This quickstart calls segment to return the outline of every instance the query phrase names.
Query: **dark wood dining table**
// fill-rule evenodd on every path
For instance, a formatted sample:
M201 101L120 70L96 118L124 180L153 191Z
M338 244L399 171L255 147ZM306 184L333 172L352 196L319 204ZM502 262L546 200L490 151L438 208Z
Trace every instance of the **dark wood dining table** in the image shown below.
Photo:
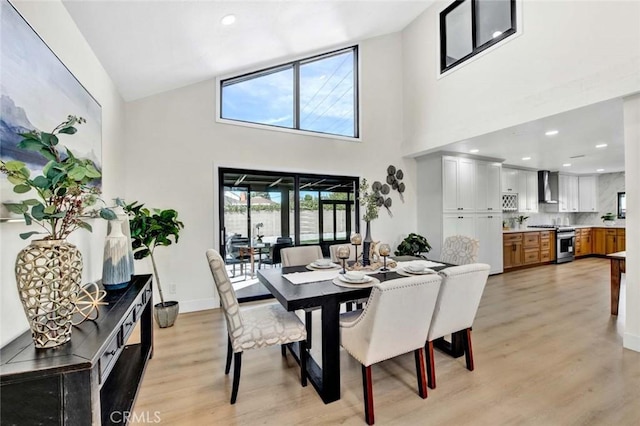
M310 272L305 266L295 266L278 269L263 269L258 271L257 275L259 280L273 295L287 311L293 311L301 309L321 309L321 340L322 344L321 365L309 354L307 365L307 372L308 378L324 402L329 403L340 399L340 332L339 328L340 304L368 297L371 291L371 287L356 288L348 288L335 285L331 280L327 280L302 284L293 284L285 278L283 274L298 272ZM443 348L455 357L462 355L462 342L454 336L450 344L444 343ZM370 274L381 282L404 277L400 274L392 272ZM295 351L299 350L299 346L293 345L289 347L297 358L300 356ZM396 257L400 261L417 260L412 257ZM437 271L453 265L444 264L444 266L430 268Z

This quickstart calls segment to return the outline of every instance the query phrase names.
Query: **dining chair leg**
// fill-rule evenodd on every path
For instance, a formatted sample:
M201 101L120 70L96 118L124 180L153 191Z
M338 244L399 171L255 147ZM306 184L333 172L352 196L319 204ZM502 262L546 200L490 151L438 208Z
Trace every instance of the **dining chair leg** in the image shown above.
M229 336L228 338L228 342L227 353L225 371L225 375L229 374L232 358L232 346Z
M373 402L372 385L371 366L366 366L362 365L363 388L364 398L365 418L368 425L373 425L375 420L374 419L374 409Z
M307 334L307 338L306 345L308 349L312 349L312 312L310 311L305 311L305 325Z
M427 387L425 371L424 352L424 348L420 348L416 350L415 349L414 354L416 366L416 373L418 382L418 386L419 394L423 399L426 399L428 395L427 392Z
M347 312L351 312L353 309L353 303L351 302L347 302L346 305L346 310Z
M283 357L286 357L286 344L282 344L284 345L281 345L281 353Z
M234 353L234 373L231 399L230 403L235 404L237 398L241 369L241 362L242 352Z
M299 342L300 356L301 379L301 385L305 388L307 385L307 376L306 367L308 354L306 345L306 341L303 340Z
M434 357L434 350L433 341L428 341L426 345L426 355L427 373L428 387L432 389L436 388L435 366Z
M473 352L472 348L471 333L471 328L467 328L464 333L464 346L467 369L472 372L474 369Z

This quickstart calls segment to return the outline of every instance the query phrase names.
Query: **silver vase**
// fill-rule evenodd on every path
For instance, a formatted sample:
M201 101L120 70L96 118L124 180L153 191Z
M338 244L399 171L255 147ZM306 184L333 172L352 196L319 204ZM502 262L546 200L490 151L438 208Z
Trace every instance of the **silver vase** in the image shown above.
M15 271L19 295L29 323L36 348L49 348L61 345L69 341L71 337L72 325L72 317L82 278L82 256L77 247L63 240L36 240L19 252L16 260Z

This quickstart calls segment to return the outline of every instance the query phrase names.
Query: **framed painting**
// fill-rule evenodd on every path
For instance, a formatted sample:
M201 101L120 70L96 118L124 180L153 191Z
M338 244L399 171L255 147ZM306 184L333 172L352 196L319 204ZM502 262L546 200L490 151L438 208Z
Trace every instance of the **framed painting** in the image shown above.
M0 0L0 38L2 42L0 46L0 139L0 158L5 161L16 160L25 162L33 174L41 172L45 162L38 154L18 149L17 145L22 138L17 134L31 130L51 131L71 114L86 118L86 123L79 126L76 135L60 135L60 143L72 151L75 156L93 160L100 171L101 167L101 106L74 76L18 12L8 0ZM5 175L0 175L0 203L12 201L25 198L32 198L33 194L15 194ZM0 204L0 219L13 216Z

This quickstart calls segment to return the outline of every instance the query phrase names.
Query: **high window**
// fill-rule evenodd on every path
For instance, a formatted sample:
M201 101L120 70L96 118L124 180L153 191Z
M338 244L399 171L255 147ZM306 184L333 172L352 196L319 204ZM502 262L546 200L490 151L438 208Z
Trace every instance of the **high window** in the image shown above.
M356 138L358 137L358 55L357 46L348 48L236 77L222 80L220 84L220 118L242 122Z
M444 72L458 65L512 35L516 33L516 0L457 0L440 13L440 50L441 72Z

